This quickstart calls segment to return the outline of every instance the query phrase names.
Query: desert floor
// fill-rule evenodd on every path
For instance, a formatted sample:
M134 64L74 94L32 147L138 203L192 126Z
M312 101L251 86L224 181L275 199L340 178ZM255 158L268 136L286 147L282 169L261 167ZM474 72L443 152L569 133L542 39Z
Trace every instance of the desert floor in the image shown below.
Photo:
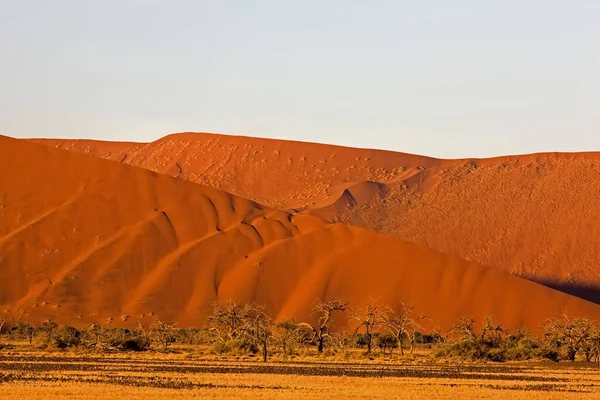
M355 361L351 362L333 361L324 362L307 360L263 363L257 360L237 360L233 357L212 360L169 354L97 355L64 353L44 353L30 354L14 352L0 354L0 391L3 399L23 399L70 398L103 399L123 398L151 400L161 398L262 398L342 399L363 398L385 399L394 398L415 398L541 399L600 398L600 365L592 363L545 363L536 362L489 364L416 362Z

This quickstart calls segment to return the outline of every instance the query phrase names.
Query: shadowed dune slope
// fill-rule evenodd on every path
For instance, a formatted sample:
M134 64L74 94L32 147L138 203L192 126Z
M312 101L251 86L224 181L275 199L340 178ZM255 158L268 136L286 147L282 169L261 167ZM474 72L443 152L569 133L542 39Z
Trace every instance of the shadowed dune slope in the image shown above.
M78 326L91 322L130 326L152 313L186 327L201 323L210 304L216 300L255 301L266 304L276 317L293 316L307 320L314 300L332 295L348 300L357 307L375 297L390 305L400 301L412 303L444 330L459 317L467 315L480 319L489 314L510 328L524 325L536 330L542 320L565 310L572 314L600 318L600 306L516 277L385 235L341 224L329 224L314 216L296 215L263 207L251 201L216 190L142 169L15 139L0 137L0 295L1 311L34 322L49 319Z
M313 214L330 221L339 221L391 235L541 283L600 303L600 245L600 206L600 155L596 153L553 153L466 160L441 160L398 153L314 144L206 134L175 134L145 145L98 142L82 141L51 141L47 144L120 161L127 154L124 162L228 191L275 207Z
M547 285L595 302L600 303L600 209L597 205L600 200L600 157L596 154L541 154L494 159L465 161L456 165L436 167L422 171L420 179L380 185L377 192L382 195L373 195L369 200L358 206L344 198L338 198L333 205L308 211L327 219L364 227L420 244L488 266ZM352 190L374 192L365 182L355 184Z

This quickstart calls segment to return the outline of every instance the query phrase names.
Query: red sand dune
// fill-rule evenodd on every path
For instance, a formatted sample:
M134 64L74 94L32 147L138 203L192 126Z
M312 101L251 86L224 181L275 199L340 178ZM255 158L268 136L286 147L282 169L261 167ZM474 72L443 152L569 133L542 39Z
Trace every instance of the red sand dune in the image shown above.
M44 143L120 161L175 176L227 191L273 207L310 213L331 221L340 221L388 234L475 262L554 287L600 303L600 245L600 206L600 153L561 154L555 153L466 160L441 160L399 153L284 141L219 135L186 133L171 135L150 144L127 144L86 141L53 140Z
M274 208L291 210L314 206L321 200L342 191L349 183L365 181L387 182L412 176L422 167L429 166L437 160L419 156L376 150L366 150L299 142L198 133L185 133L170 135L148 144L93 141L89 140L34 139L34 141L69 150L75 151L129 164L199 183L235 194Z
M279 317L291 315L305 320L315 299L333 295L346 299L356 306L378 297L383 303L410 302L445 329L460 316L469 315L479 319L489 314L511 329L523 324L535 330L546 317L566 310L573 315L600 317L600 306L499 271L481 266L385 235L341 224L328 224L316 217L288 214L221 191L141 169L15 139L0 136L0 302L11 315L31 321L49 319L78 326L91 322L130 325L152 313L185 326L198 325L204 318L208 305L217 299L253 300L265 304Z

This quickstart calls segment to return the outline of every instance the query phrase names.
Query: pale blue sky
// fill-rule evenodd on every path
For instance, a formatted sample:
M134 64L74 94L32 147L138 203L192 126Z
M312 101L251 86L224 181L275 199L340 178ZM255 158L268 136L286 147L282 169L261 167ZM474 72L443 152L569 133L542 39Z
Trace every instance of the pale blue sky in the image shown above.
M475 157L543 151L600 150L600 0L511 0L481 1L287 0L140 1L30 0L0 0L0 133L18 137L81 137L114 140L149 141L177 131L205 131L379 148L444 157Z

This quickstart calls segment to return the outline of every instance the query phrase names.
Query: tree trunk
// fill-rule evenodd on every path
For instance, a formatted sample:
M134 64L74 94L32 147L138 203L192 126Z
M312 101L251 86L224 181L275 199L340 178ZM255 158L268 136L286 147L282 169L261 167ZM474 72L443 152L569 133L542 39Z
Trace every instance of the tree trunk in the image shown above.
M402 356L404 356L404 353L402 341L402 337L401 335L396 338L397 342L401 355Z
M367 335L367 354L371 355L372 343L372 337L369 333L369 335Z
M324 345L324 338L322 335L318 340L318 354L322 354L323 353Z
M263 343L263 362L266 362L267 360L267 343L265 340Z

